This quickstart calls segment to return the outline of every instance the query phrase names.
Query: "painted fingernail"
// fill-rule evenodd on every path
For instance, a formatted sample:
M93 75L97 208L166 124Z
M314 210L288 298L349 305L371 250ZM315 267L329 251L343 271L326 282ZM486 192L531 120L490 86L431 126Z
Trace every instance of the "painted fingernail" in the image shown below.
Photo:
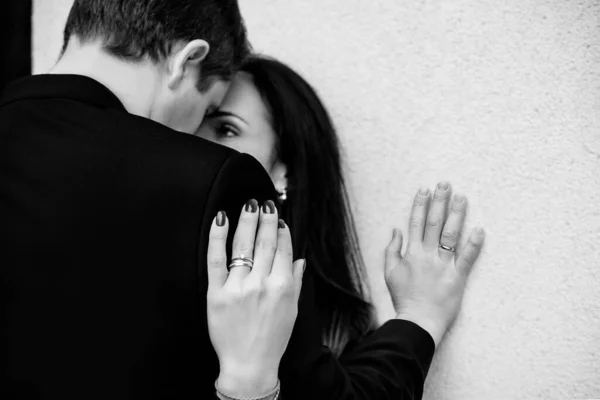
M275 212L275 205L273 201L269 200L264 203L262 208L262 212L266 214L274 214Z
M256 200L252 199L248 201L245 206L245 211L247 212L256 213L258 210L258 203Z
M221 227L225 225L226 218L226 214L225 211L220 211L217 213L216 222L217 226Z
M430 195L429 194L429 188L423 187L419 190L419 195L424 196Z
M449 186L449 183L445 181L438 183L437 188L440 190L447 190Z
M285 222L281 219L279 219L278 226L279 229L284 229L286 225L285 226Z
M457 204L461 204L465 199L465 196L458 194L456 194L454 198L454 200Z

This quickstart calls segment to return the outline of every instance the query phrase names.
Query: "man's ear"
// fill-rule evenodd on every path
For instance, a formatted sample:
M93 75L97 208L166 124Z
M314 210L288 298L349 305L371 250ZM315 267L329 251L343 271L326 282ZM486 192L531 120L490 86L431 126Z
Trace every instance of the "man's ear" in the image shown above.
M199 74L201 62L205 59L209 52L210 48L209 44L203 40L197 39L188 43L183 47L176 51L171 60L169 68L168 83L167 81L169 89L174 89L178 87L187 75L193 73L196 79L198 73Z

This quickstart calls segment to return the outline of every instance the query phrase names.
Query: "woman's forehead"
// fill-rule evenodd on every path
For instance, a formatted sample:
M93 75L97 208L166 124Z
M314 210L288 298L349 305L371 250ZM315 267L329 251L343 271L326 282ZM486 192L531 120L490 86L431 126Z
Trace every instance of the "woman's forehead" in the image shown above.
M239 72L234 78L220 108L221 111L232 113L237 115L250 123L258 123L260 119L268 122L270 119L270 113L268 107L257 88L251 75L245 72Z

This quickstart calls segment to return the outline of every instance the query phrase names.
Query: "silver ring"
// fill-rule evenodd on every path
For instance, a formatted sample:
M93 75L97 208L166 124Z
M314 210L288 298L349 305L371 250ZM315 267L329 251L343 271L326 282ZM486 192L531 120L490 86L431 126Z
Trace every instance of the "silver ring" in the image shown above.
M439 246L441 248L447 251L454 252L456 251L456 249L452 247L448 246L446 246L440 243Z
M253 260L250 258L245 258L243 254L238 257L231 260L231 262L228 267L228 272L229 270L230 272L231 268L239 267L246 267L250 269L254 268L253 267Z

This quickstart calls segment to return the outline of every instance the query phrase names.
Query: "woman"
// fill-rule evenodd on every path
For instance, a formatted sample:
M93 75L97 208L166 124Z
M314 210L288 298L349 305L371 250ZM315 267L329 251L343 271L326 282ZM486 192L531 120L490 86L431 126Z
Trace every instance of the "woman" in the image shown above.
M342 171L338 139L329 115L314 91L300 76L283 64L271 59L255 57L247 62L234 81L220 110L209 116L199 131L199 136L254 156L269 173L280 196L280 216L290 226L295 253L305 258L309 269L315 277L315 290L317 307L322 313L323 328L322 332L323 342L338 357L348 344L363 337L374 326L374 316L363 286L364 270Z
M408 325L388 324L376 330L372 307L363 284L365 272L343 177L338 139L327 111L310 85L290 68L273 59L254 57L247 61L235 78L220 108L205 119L197 134L204 138L254 156L269 174L280 196L279 215L290 228L295 257L306 259L307 277L311 279L310 293L302 293L311 300L309 316L304 314L302 326L316 326L321 341L340 361L335 361L316 351L305 357L303 353L311 351L292 339L287 354L293 353L295 358L285 364L294 367L284 373L290 389L284 398L388 399L395 398L420 398L424 379L433 351L458 311L467 275L459 277L454 268L454 249L457 243L442 245L442 227L447 239L451 231L458 235L462 229L467 202L460 195L449 201L451 188L440 182L430 206L430 192L426 190L416 196L411 216L410 249L411 240L419 245L418 255L407 253L401 257L402 237L396 232L389 246L386 261L386 282L397 290L390 290L398 316L395 320L411 321L431 335L421 340L417 357L398 344L398 334L421 338L420 334ZM402 315L402 305L397 292L409 293L415 287L401 287L421 273L413 268L434 268L422 282L432 279L419 289L439 303L454 303L448 308L440 307L434 318L420 319L420 315ZM456 261L456 269L468 271L477 257L484 239L482 234L468 244ZM446 294L437 296L438 286L441 282ZM300 335L314 336L314 331L302 331ZM454 212L446 214L448 203ZM428 324L433 320L440 320L441 324Z

